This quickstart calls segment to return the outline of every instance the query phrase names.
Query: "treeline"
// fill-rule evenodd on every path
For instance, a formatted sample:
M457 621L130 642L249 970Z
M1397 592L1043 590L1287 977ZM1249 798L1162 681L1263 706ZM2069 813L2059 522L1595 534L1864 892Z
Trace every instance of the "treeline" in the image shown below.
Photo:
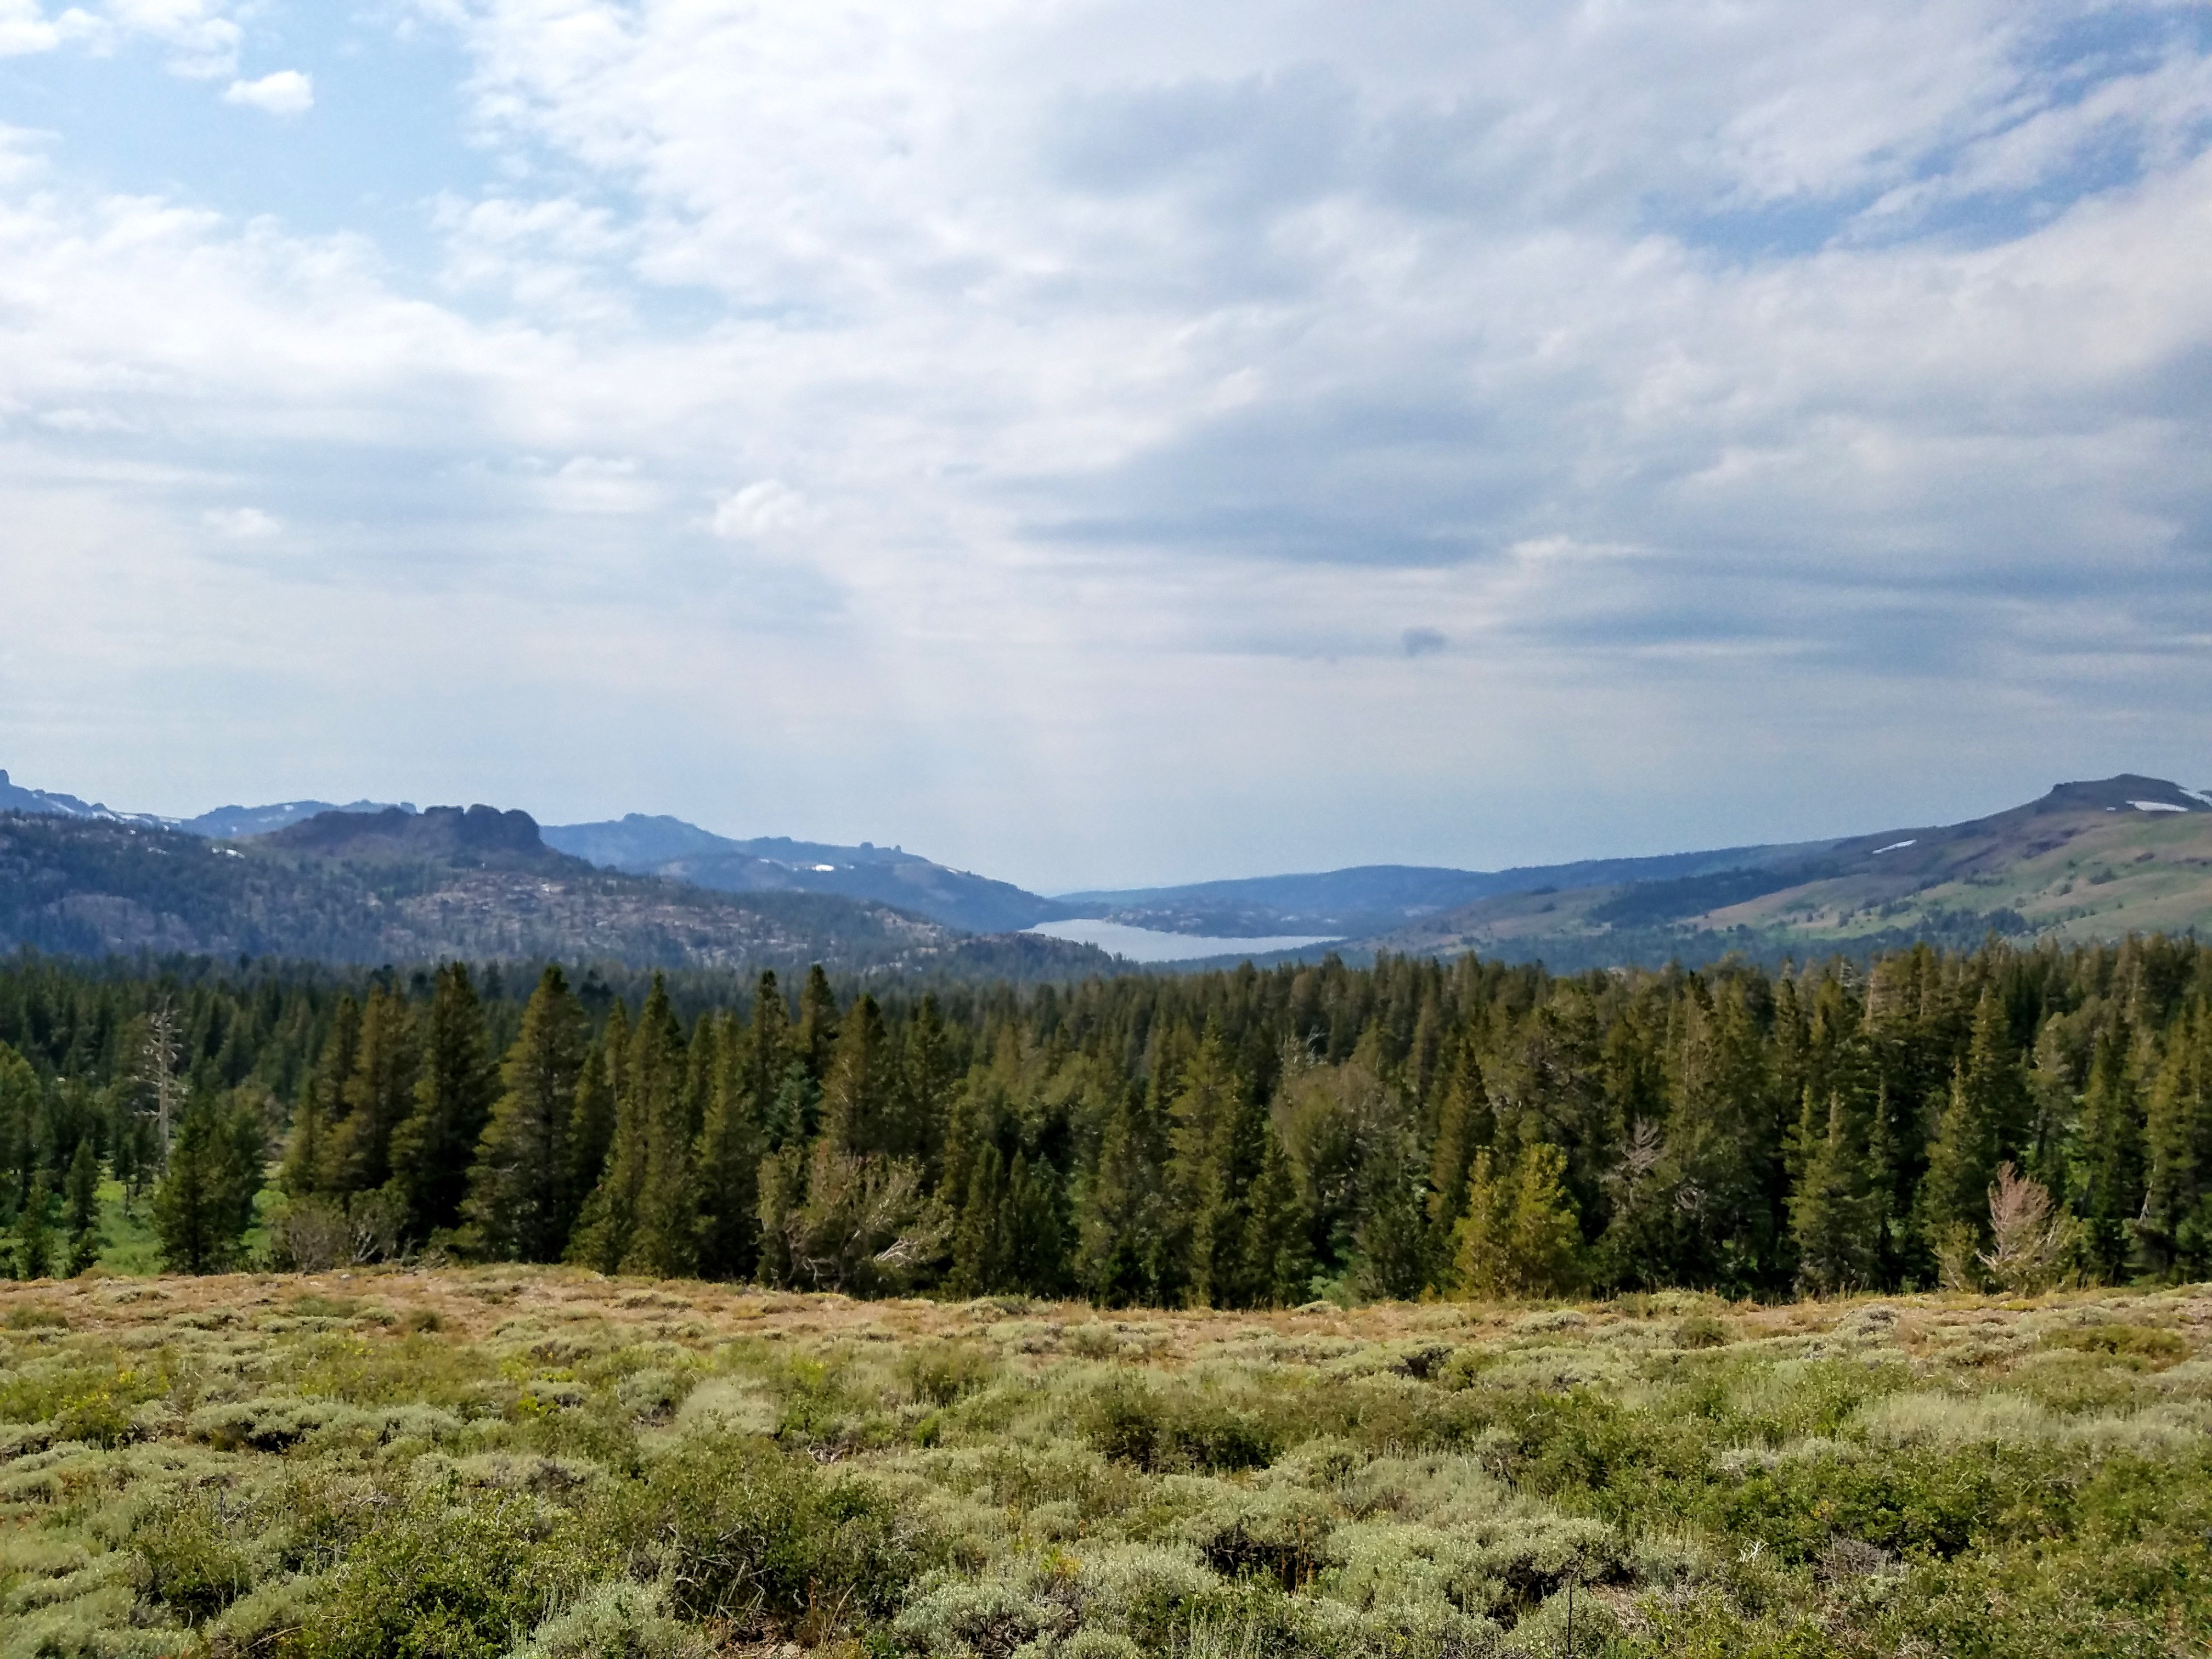
M1540 969L1409 958L1038 987L838 988L817 968L794 989L764 974L756 983L441 968L406 977L268 969L158 981L21 960L0 976L0 1191L21 1271L58 1267L88 1219L66 1197L100 1169L130 1183L162 1173L149 1200L172 1265L198 1269L238 1259L267 1160L258 1246L276 1264L312 1267L411 1253L584 1263L605 1272L725 1277L860 1291L1079 1293L1113 1304L1271 1305L1324 1295L1528 1294L1692 1285L1753 1296L1919 1285L2212 1277L2212 952L2155 937L2111 947L1903 951L1872 963L1549 975Z

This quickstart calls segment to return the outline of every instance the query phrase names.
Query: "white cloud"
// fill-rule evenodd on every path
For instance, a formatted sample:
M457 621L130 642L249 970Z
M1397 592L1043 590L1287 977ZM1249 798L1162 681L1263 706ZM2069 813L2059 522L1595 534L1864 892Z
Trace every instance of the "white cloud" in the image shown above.
M256 108L274 115L288 117L302 115L313 107L314 99L311 78L301 71L279 70L252 81L234 80L223 94L224 103Z
M570 459L543 481L542 497L556 511L568 514L631 514L648 511L659 502L660 490L651 481L641 477L639 464L634 459L579 456Z
M211 509L204 514L204 520L209 527L226 538L244 541L270 540L283 533L283 526L278 519L263 510L249 507L223 509Z
M1194 823L1279 825L1266 847L1223 830L1210 860L1526 857L1497 801L1602 775L1653 847L1714 833L1742 767L1803 808L1872 812L1883 769L2077 765L2130 732L2154 748L2203 740L2212 501L2212 298L2200 252L2212 225L2212 55L2153 9L2106 6L2087 44L2071 3L1886 0L1816 14L1784 0L1571 8L1392 0L1359 9L1139 0L869 0L845 8L708 0L459 0L422 8L470 53L472 134L498 182L447 179L426 269L392 243L18 179L0 186L0 510L97 526L61 545L136 545L116 520L234 498L278 500L314 556L222 574L237 617L301 620L329 648L295 662L189 603L231 654L315 691L392 647L469 658L490 696L589 678L608 705L586 807L643 808L648 783L800 803L866 833L1038 879L1164 874ZM192 62L238 50L237 9L176 3L105 13ZM37 614L86 617L11 647L26 676L137 626L55 592ZM627 736L672 708L660 773ZM518 769L510 799L549 811L551 785ZM459 741L427 714L410 755ZM520 743L453 761L524 767ZM732 688L723 707L676 694L708 679ZM0 31L46 15L0 0Z
M243 30L231 13L237 9L222 0L106 0L100 16L117 34L148 37L168 47L171 71L186 78L212 80L234 74Z
M711 520L714 534L730 540L754 540L819 524L822 515L803 495L775 479L764 479L720 497Z

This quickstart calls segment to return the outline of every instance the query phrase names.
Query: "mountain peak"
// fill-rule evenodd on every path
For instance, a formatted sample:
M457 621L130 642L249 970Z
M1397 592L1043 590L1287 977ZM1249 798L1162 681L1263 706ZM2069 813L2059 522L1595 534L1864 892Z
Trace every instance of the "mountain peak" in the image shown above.
M2103 780L2060 782L2032 806L2039 813L2063 811L2099 810L2176 811L2195 812L2212 811L2211 801L2169 781L2139 775L2122 774Z
M415 814L396 805L374 812L331 810L257 838L259 844L278 850L314 856L363 859L558 860L561 855L544 844L537 821L527 812L477 804L470 806L432 806Z

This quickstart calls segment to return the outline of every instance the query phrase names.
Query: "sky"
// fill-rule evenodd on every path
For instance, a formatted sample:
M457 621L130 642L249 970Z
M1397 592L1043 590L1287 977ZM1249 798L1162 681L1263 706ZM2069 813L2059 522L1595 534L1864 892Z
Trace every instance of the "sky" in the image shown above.
M298 798L488 801L557 822L667 811L727 834L892 843L1048 892L1398 861L1486 867L1832 835L1965 817L2121 769L2212 781L2212 5L1991 0L1588 0L1587 3L1253 0L0 0L0 762L19 782L156 812Z

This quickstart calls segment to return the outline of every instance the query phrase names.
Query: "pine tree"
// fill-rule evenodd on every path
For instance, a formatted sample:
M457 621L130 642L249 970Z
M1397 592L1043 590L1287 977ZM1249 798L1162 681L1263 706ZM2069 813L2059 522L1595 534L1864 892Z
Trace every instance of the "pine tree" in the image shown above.
M745 1088L753 1099L772 1147L805 1133L805 1123L777 1121L771 1114L793 1056L788 1012L774 971L763 971L757 981L750 1023L742 1052Z
M948 1035L936 995L927 992L906 1026L903 1054L898 1069L902 1093L903 1143L913 1154L921 1157L933 1174L944 1148L940 1141L957 1073Z
M1260 1174L1254 1186L1243 1254L1250 1271L1249 1306L1288 1306L1302 1303L1308 1297L1313 1267L1309 1242L1310 1219L1303 1206L1296 1173L1279 1140L1271 1133L1266 1135Z
M965 1197L954 1237L951 1285L957 1291L973 1296L1012 1288L1010 1279L1016 1266L1012 1261L1006 1225L1007 1198L1005 1165L996 1146L987 1144L981 1148L965 1186Z
M825 1081L840 1034L836 1000L823 967L817 963L811 966L799 995L799 1020L793 1036L793 1053L818 1085Z
M2081 1112L2077 1186L2081 1196L2091 1261L2096 1272L2108 1280L2122 1274L2130 1254L2131 1229L2143 1203L2142 1113L2140 1103L2140 1073L2133 1035L2124 1022L2118 1022L2098 1034Z
M1579 1287L1583 1279L1580 1230L1565 1183L1565 1158L1557 1146L1532 1141L1524 1146L1513 1170L1504 1179L1493 1173L1492 1156L1486 1149L1477 1155L1470 1173L1468 1200L1457 1240L1457 1284L1462 1294L1485 1297L1565 1294Z
M1445 1085L1431 1151L1428 1187L1425 1202L1429 1272L1432 1280L1448 1276L1451 1261L1451 1242L1467 1198L1469 1173L1478 1148L1489 1145L1494 1133L1481 1070L1472 1043L1463 1043Z
M1808 1085L1799 1144L1807 1148L1802 1178L1790 1200L1792 1236L1798 1253L1798 1281L1801 1288L1814 1294L1832 1294L1873 1285L1881 1267L1876 1197L1864 1144L1839 1092L1830 1095L1824 1123L1817 1121Z
M717 1036L714 1090L698 1146L701 1271L710 1278L742 1279L753 1273L758 1254L759 1165L766 1149L756 1081L758 1072L751 1061L753 1035L732 1021L722 1025Z
M2153 1087L2143 1135L2146 1163L2145 1194L2135 1232L2138 1265L2153 1275L2166 1276L2197 1268L2206 1241L2196 1219L2212 1184L2212 1006L2200 1003L2176 1026Z
M17 1220L17 1276L26 1280L46 1278L52 1267L52 1246L49 1226L52 1194L46 1171L42 1168L34 1175Z
M186 1108L174 1130L167 1170L154 1197L152 1218L167 1268L173 1272L204 1273L222 1271L236 1262L261 1180L258 1124L222 1101L202 1097Z
M333 1007L331 1024L314 1073L320 1096L328 1109L343 1115L343 1092L358 1064L362 1016L361 1006L350 994L341 994Z
M1928 1148L1926 1168L1915 1203L1915 1222L1922 1238L1955 1279L1987 1239L1989 1188L2005 1148L2006 1127L2025 1114L2018 1109L2025 1096L2001 1005L1993 989L1984 989L1977 1004L1968 1053L1955 1067L1952 1088Z
M38 1163L35 1127L45 1093L35 1069L20 1054L4 1043L0 1043L0 1215L12 1214L25 1204Z
M1144 1103L1126 1089L1120 1093L1106 1126L1098 1158L1082 1213L1077 1277L1091 1299L1105 1306L1152 1303L1159 1288L1152 1245L1159 1232L1160 1172L1146 1127Z
M1215 1305L1218 1297L1232 1293L1237 1267L1235 1253L1242 1240L1245 1191L1234 1157L1244 1085L1231 1066L1220 1030L1210 1024L1168 1108L1170 1157L1165 1174L1166 1190L1174 1223L1175 1276L1188 1306Z
M645 1168L633 1199L637 1225L623 1259L624 1271L674 1278L696 1272L698 1232L697 1178L694 1160L697 1132L691 1120L688 1049L683 1031L672 1009L664 980L657 975L632 1041L631 1083L635 1109L643 1121Z
M1673 1220L1667 1261L1657 1270L1670 1283L1711 1285L1744 1292L1764 1280L1773 1269L1779 1220L1775 1212L1787 1119L1775 1113L1754 1019L1740 981L1730 978L1705 996L1695 985L1684 1001L1680 1034L1674 1046L1673 1097L1667 1120L1659 1184L1668 1194Z
M687 1048L662 976L658 974L629 1042L606 1170L588 1203L568 1254L609 1273L618 1270L669 1278L691 1271L696 1261L696 1190L687 1087Z
M345 1116L333 1135L333 1188L348 1194L382 1188L392 1176L391 1145L393 1131L413 1111L419 1059L413 1013L401 996L380 986L374 989L362 1011L354 1068L344 1086Z
M1055 1295L1064 1288L1066 1236L1059 1188L1049 1164L1032 1161L1018 1150L1008 1176L1005 1206L1007 1259L1014 1287L1037 1294Z
M279 1178L286 1195L295 1200L311 1197L324 1189L331 1161L330 1130L319 1079L313 1073L306 1079L287 1140Z
M94 1263L104 1242L99 1231L99 1162L89 1134L80 1138L67 1173L64 1188L66 1228L70 1239L69 1273L73 1277L84 1273Z
M569 1146L586 1062L583 1009L569 989L561 968L547 967L525 1008L519 1034L501 1066L501 1094L477 1146L463 1211L472 1250L494 1260L558 1261L574 1219Z
M823 1082L821 1102L821 1132L842 1153L860 1156L902 1151L890 1142L888 1117L893 1091L891 1053L880 1008L872 995L863 994L846 1015Z
M410 1112L393 1127L390 1146L391 1177L403 1199L410 1235L425 1238L458 1224L474 1152L489 1115L499 1080L489 1053L489 1038L481 1005L465 965L456 963L440 969L421 1028L418 1067Z
M618 1058L627 1045L627 1027L611 1019L605 1038L588 1048L579 1079L568 1139L564 1213L580 1219L592 1194L598 1190L609 1164L617 1119L618 1080L624 1072Z

